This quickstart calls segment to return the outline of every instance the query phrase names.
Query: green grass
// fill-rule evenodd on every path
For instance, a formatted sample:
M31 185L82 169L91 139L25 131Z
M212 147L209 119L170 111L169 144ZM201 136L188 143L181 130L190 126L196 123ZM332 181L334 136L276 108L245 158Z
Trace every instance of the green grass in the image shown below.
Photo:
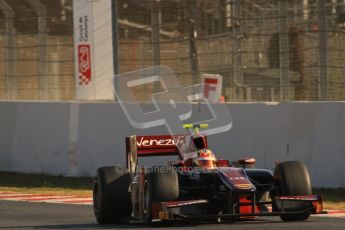
M323 196L324 200L332 202L345 202L345 188L338 188L334 189L330 188L314 188L313 191L316 194L323 194Z
M72 177L52 176L32 174L28 174L5 172L0 172L0 190L5 191L14 191L32 193L40 193L63 194L69 195L71 194L83 196L90 196L92 192L92 188L93 178L87 177ZM319 195L323 194L324 200L324 207L328 209L345 209L345 188L339 188L335 189L331 188L314 188L313 193Z
M91 194L92 186L93 182L93 178L87 177L71 177L53 176L34 174L28 174L5 172L0 172L0 190L16 191L23 192L42 193L40 192L59 194L64 194L64 193L80 195L87 195Z
M327 209L340 209L344 210L345 208L345 188L314 188L313 191L313 193L319 195L323 195L324 203L324 208Z

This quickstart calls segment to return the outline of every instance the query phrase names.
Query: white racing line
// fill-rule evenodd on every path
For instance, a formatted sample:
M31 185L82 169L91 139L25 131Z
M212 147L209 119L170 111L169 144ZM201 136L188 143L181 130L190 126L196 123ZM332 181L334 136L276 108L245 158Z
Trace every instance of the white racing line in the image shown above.
M92 205L92 197L86 196L83 197L79 196L71 196L67 195L63 196L47 194L31 194L25 193L9 192L5 191L5 192L0 191L0 200L11 201L37 202L50 203L58 203L71 204L88 205Z
M320 217L332 217L345 218L345 210L325 210L329 213L327 214L320 214L316 216Z
M3 191L0 191L0 200L9 201L35 202L48 203L58 203L67 204L88 205L92 205L92 197L88 196L81 197L81 196L72 196L67 195L63 196L47 194L35 194L23 193ZM345 210L325 210L329 213L328 214L324 214L316 215L318 217L330 217L345 218Z

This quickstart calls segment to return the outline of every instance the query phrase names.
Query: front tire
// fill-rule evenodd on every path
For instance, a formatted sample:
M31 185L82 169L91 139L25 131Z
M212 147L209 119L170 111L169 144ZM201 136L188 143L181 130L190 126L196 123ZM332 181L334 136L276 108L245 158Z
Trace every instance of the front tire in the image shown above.
M162 202L173 201L177 199L179 195L179 186L177 172L170 167L160 166L162 167L152 167L150 172L146 173L144 182L143 195L143 210L146 223L152 223L152 203L158 202Z
M108 166L106 167L102 167L97 170L97 174L94 181L93 190L93 206L94 212L96 219L99 224L110 224L115 223L121 219L129 218L131 213L131 199L129 191L128 191L130 183L130 176L127 169L123 167L113 166Z
M278 189L278 195L285 196L312 195L312 190L311 183L309 173L304 163L299 161L290 161L279 163L276 167L274 174L274 179L275 177ZM284 221L303 221L309 218L310 214L308 211L307 213L297 214L284 214L279 217Z

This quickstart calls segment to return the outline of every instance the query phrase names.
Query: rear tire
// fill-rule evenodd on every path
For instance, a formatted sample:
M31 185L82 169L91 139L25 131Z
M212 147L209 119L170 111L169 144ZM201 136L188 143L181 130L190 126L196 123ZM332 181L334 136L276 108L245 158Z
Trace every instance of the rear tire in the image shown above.
M299 161L290 161L284 162L278 164L275 169L274 176L276 178L277 182L278 191L278 195L285 196L311 195L312 191L311 183L309 173L304 163ZM284 214L279 217L284 221L302 221L308 219L311 213L304 213L302 214Z
M125 218L129 218L131 214L131 199L129 191L128 191L130 183L130 176L126 168L122 167L114 166L109 166L105 167L102 167L97 170L97 174L94 181L93 190L93 206L94 212L96 219L99 224L110 224L115 223L120 220Z
M143 210L145 217L145 221L148 223L152 223L152 203L157 202L163 202L172 201L176 200L179 196L179 186L177 172L170 167L160 166L156 167L152 167L150 172L148 172L145 176L143 194Z

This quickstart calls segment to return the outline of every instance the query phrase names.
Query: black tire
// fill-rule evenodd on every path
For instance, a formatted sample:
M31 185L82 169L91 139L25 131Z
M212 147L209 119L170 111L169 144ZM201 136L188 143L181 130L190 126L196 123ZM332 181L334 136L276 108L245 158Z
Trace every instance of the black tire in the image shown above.
M149 172L145 174L144 186L143 191L143 210L145 217L145 221L148 223L152 223L152 209L151 204L155 202L163 202L172 201L176 200L179 196L179 186L177 172L173 168L164 166L160 166L156 167L152 167Z
M274 176L276 179L278 190L278 195L290 195L294 196L303 195L312 195L312 190L311 183L309 173L304 163L299 161L289 161L287 162L283 162L278 164L275 169ZM302 221L308 219L311 213L303 213L301 214L285 214L280 216L283 221Z
M129 190L130 180L130 176L126 168L122 167L112 166L108 166L106 167L102 167L97 170L97 174L94 181L93 190L93 206L94 212L96 219L99 224L110 224L115 223L120 220L130 217L131 213L131 198Z

